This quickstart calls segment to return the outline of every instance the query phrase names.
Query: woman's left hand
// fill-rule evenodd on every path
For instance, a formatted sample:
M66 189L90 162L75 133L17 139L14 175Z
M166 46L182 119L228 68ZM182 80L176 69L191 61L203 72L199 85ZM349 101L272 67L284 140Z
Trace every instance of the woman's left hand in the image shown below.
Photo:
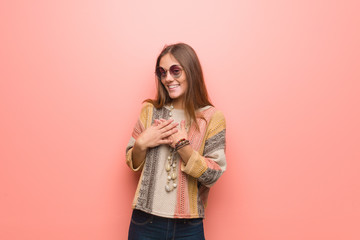
M188 139L187 131L185 125L185 120L182 120L180 124L180 129L175 133L169 136L168 139L172 140L172 142L173 143L169 144L172 148L175 148L175 145L179 140L184 139ZM166 121L162 119L159 120L155 120L156 122L159 121Z

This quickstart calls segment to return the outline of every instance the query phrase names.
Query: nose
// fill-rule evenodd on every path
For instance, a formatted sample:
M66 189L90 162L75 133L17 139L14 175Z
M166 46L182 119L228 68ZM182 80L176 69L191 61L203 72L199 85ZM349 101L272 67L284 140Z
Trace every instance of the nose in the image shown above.
M170 82L174 80L171 74L170 75L170 71L167 71L166 74L165 79L164 77L165 81Z

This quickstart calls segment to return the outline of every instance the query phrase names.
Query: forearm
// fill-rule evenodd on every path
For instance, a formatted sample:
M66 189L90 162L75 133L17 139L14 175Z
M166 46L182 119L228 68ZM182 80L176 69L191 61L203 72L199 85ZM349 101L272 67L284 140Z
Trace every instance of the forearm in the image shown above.
M147 148L142 146L138 141L135 141L135 143L132 150L132 159L133 165L135 169L139 167L142 163L144 161L145 161L146 156Z
M188 145L184 147L183 147L177 151L184 163L186 165L192 154L194 150L193 149L191 146L192 145Z

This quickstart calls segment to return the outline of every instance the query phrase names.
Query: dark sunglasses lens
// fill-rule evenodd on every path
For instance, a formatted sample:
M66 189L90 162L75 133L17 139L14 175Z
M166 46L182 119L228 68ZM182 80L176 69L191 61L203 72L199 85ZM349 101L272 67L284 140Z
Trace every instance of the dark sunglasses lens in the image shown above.
M170 73L173 77L177 78L180 77L180 76L182 72L182 69L178 66L174 65L170 67Z
M166 76L166 72L163 68L159 67L156 69L156 76L157 74L158 78L162 78L162 77Z

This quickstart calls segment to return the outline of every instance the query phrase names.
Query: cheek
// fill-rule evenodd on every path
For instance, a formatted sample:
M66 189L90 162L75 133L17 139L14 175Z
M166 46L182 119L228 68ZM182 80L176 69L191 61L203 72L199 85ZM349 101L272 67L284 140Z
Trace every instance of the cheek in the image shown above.
M183 88L187 89L188 85L187 81L185 80L187 79L183 79L182 83L183 87Z
M163 80L161 80L159 81L162 86L165 87L165 84Z

